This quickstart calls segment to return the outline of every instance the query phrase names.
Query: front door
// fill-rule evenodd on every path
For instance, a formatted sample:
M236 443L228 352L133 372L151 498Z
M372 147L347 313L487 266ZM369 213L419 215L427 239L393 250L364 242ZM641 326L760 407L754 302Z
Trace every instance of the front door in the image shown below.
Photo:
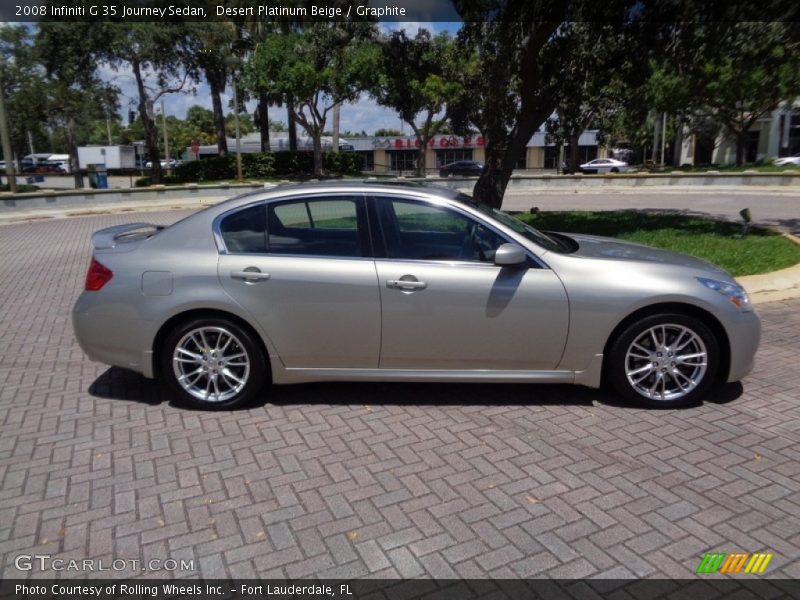
M568 302L562 283L551 270L532 266L499 267L493 264L494 250L509 239L464 212L419 200L386 196L374 198L387 256L376 260L382 307L382 336L379 367L391 369L502 370L553 370L558 364L565 345L568 325Z

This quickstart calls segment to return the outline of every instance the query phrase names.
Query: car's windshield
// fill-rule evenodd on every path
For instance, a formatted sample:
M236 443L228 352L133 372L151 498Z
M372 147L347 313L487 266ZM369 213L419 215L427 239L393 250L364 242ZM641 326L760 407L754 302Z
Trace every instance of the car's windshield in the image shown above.
M466 203L521 235L540 246L548 250L560 253L567 253L573 251L573 247L567 241L554 236L549 235L526 224L508 213L480 203L476 203L473 199L465 195L459 197L460 200Z

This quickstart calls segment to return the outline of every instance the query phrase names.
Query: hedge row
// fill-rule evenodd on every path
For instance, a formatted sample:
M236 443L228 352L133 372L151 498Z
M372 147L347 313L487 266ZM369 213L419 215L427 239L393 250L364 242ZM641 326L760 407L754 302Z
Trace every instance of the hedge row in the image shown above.
M272 152L242 154L242 164L243 176L248 179L261 179L278 177L295 178L307 177L313 173L313 152L305 151L282 151ZM235 154L186 162L174 169L171 176L163 178L165 183L179 183L226 180L236 178L236 161ZM360 174L363 162L362 156L354 153L323 153L323 164L325 171L335 175ZM136 181L136 186L145 186L150 184L150 177L144 177Z

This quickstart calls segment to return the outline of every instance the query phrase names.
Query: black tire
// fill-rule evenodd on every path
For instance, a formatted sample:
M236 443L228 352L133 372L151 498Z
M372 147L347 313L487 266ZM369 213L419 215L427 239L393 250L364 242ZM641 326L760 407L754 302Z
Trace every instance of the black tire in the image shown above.
M177 326L165 337L160 354L160 376L179 403L206 410L229 409L247 404L259 394L268 378L268 365L264 352L252 333L231 320L221 317L210 317L190 320ZM207 395L203 399L203 389Z
M610 171L612 173L619 173L619 169L616 167L612 167Z
M647 317L628 326L611 345L606 363L606 379L622 397L631 402L657 408L674 408L695 404L703 399L715 383L720 362L720 346L712 331L702 321L687 315L675 313L663 313ZM705 365L701 355L705 353Z

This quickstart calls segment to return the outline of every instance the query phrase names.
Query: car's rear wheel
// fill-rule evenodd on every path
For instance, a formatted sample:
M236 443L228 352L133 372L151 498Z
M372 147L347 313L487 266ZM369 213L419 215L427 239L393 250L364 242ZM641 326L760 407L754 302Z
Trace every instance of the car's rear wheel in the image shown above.
M619 168L615 167L614 167L609 171L612 173L619 173Z
M179 401L203 409L221 409L244 405L255 397L263 387L266 379L266 362L264 353L252 334L233 321L223 318L200 318L185 323L172 330L165 339L161 354L161 374Z
M703 398L715 381L720 359L719 345L712 331L701 321L688 315L676 314L657 314L629 325L617 338L611 347L608 363L608 377L610 382L619 393L628 400L654 407L673 408L695 403Z

